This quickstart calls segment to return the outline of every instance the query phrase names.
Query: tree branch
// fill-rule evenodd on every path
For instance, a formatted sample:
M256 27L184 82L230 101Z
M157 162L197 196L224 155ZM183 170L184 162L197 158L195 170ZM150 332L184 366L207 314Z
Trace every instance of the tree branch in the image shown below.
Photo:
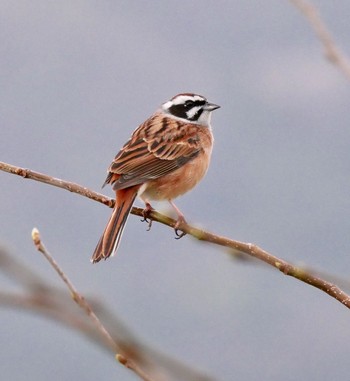
M316 276L308 271L293 265L271 254L254 244L242 242L208 232L185 223L179 225L180 230L200 240L212 243L220 246L227 247L237 252L241 252L260 260L277 269L286 275L291 276L303 282L319 289L331 296L348 308L350 308L350 296L334 284L321 278ZM0 170L1 170L35 180L59 187L89 198L109 206L113 206L113 202L110 198L94 192L77 184L54 178L37 172L0 162ZM176 220L152 210L148 216L153 220L174 228L176 223ZM131 214L142 216L142 209L133 207Z
M32 232L32 240L38 251L41 252L51 265L68 288L71 293L72 299L77 303L79 307L83 309L92 322L96 329L104 339L107 345L112 349L114 353L119 352L121 349L101 322L85 298L80 294L66 275L48 251L42 241L38 229L34 228ZM134 372L144 381L152 381L152 379L133 361L126 355L124 355L117 353L115 358L123 365Z
M7 276L22 286L23 291L11 292L0 290L0 306L20 309L38 313L46 317L54 320L71 328L76 332L80 332L109 353L115 350L96 327L84 310L72 303L72 298L67 292L53 287L37 273L32 271L23 261L15 260L14 255L7 253L5 249L0 246L0 272ZM214 379L200 372L141 343L124 323L99 301L89 298L89 304L113 339L119 349L118 361L125 362L124 366L128 367L132 364L136 364L137 368L145 372L155 381L175 380L198 381L214 381Z
M348 79L350 79L350 64L349 60L346 56L337 46L325 24L322 20L317 9L305 0L290 0L292 4L293 4L302 12L309 22L319 40L320 40L324 47L326 56L332 63L339 67Z

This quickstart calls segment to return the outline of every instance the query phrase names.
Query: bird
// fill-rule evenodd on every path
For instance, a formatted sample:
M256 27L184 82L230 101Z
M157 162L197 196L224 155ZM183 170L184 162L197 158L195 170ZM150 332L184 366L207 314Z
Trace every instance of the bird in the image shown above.
M175 227L175 233L181 237L178 233L178 227L185 222L184 216L174 203L174 199L192 189L203 177L206 173L210 162L213 144L214 140L211 127L211 112L221 107L210 102L203 96L192 93L180 93L161 105L159 109L137 128L115 157L108 169L108 174L103 186L110 184L116 193L116 200L112 214L91 258L92 264L116 254L125 225L136 197L140 198L145 203L144 218L153 208L149 202L166 200L172 205L178 217Z

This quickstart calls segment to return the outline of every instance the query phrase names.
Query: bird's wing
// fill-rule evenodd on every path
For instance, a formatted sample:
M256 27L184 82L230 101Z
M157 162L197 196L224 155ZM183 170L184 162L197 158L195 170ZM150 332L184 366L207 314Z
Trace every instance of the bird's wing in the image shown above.
M198 132L201 127L197 125L188 123L188 124L157 114L156 114L141 125L133 134L130 140L126 143L110 165L109 172L105 184L112 182L114 189L120 189L143 183L146 181L156 179L165 175L179 168L197 156L201 150L200 138Z

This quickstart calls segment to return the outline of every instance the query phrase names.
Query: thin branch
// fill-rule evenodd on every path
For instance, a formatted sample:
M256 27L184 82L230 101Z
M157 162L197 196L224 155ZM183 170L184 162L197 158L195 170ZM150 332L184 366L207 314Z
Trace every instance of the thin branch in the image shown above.
M47 297L37 293L28 295L26 294L12 293L0 291L0 305L14 308L18 308L23 310L34 311L70 327L83 333L95 342L99 344L102 349L107 349L105 342L101 340L101 335L91 323L71 311L67 306L57 302L55 293L48 293Z
M319 40L320 40L324 47L326 56L331 62L339 67L348 79L350 79L350 62L348 58L337 46L334 40L322 19L321 18L319 13L315 7L305 0L289 0L302 12L309 22Z
M117 351L118 347L116 343L104 327L91 308L88 302L79 294L77 290L51 255L47 250L41 240L40 233L35 227L32 231L32 239L34 244L39 252L41 252L63 281L71 292L72 299L82 308L91 319L95 325L97 329L105 339L107 344L115 351Z
M0 306L19 309L30 312L35 312L69 327L75 331L79 332L110 353L110 346L83 310L72 303L72 299L66 291L53 287L36 272L31 270L23 261L16 260L14 255L0 246L0 272L22 286L23 292L0 291ZM164 380L214 381L214 379L152 348L143 344L115 314L99 300L88 298L90 305L105 327L121 349L122 356L120 360L129 357L141 367L156 380Z
M0 170L26 178L30 179L47 184L53 186L64 189L82 196L86 197L104 204L110 207L114 207L114 200L96 192L72 182L65 181L58 178L53 177L37 172L33 171L29 169L19 167L9 164L0 161Z
M26 290L34 293L43 293L49 290L42 278L38 274L33 272L25 266L22 262L17 260L12 256L8 254L4 248L0 246L0 270L7 276L16 281Z
M120 350L119 346L106 329L94 312L89 304L81 294L77 290L69 279L48 251L42 242L38 229L34 228L32 231L32 240L38 251L41 252L48 261L71 292L72 299L84 310L102 336L113 351L116 352ZM137 364L125 355L116 354L116 359L123 365L137 374L142 379L145 381L153 381Z
M299 280L323 291L340 302L349 309L350 307L350 297L336 285L317 276L303 269L293 265L271 254L254 244L249 243L245 243L204 231L193 226L184 223L179 226L179 230L191 235L199 240L208 242L229 248L247 254L264 262L277 269L286 275L291 276ZM106 197L81 186L61 180L55 179L56 181L54 185L66 189L97 201L109 206L113 203ZM43 182L51 184L53 178L49 176L0 162L0 170L19 175L29 178ZM152 210L149 215L151 219L174 228L176 223L175 220ZM142 217L142 209L133 207L132 213ZM94 197L90 196L94 193Z

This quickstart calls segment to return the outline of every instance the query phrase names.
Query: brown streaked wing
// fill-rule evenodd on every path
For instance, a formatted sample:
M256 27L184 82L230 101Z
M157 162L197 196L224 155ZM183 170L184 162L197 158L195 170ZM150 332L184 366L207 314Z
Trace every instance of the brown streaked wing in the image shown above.
M165 175L179 168L197 156L200 151L200 143L198 135L198 130L200 127L193 124L185 124L175 120L156 114L139 127L133 134L131 138L124 146L112 163L109 169L110 173L116 173L121 175L119 179L114 183L113 189L120 189L142 183L148 180L155 179Z

